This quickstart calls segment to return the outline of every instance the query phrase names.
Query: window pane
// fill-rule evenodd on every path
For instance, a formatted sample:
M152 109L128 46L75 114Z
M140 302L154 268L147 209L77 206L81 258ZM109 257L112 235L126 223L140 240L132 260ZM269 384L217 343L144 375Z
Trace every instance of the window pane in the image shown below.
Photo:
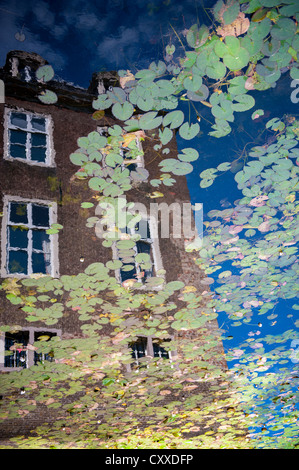
M9 133L9 139L10 143L14 144L18 143L19 144L26 145L27 133L26 131L18 130L10 130Z
M158 357L169 358L169 356L168 351L167 351L157 343L153 342L154 357Z
M34 147L32 148L31 149L31 160L34 161L41 162L45 162L46 160L46 148L42 147Z
M36 351L34 351L34 363L35 365L46 360L51 362L54 360L54 356L53 351L49 351L48 353L40 353ZM42 344L49 341L53 336L56 336L56 333L44 331L34 332L34 342L39 341L39 338L41 338ZM36 346L38 347L38 343Z
M28 82L30 82L31 81L33 76L34 76L32 71L30 67L28 66L24 66L26 67L19 67L18 70L21 80Z
M47 331L37 331L35 332L34 333L34 341L42 341L42 344L47 341L48 341L53 337L57 335L56 333Z
M46 147L46 135L44 134L33 134L35 133L31 134L31 143L33 147L42 146Z
M33 251L32 256L32 272L34 273L49 274L51 273L50 264L50 255L45 253L34 253Z
M28 246L28 230L16 227L9 226L9 245L10 247L21 248L27 248Z
M147 220L142 219L136 224L135 229L135 233L141 236L142 239L149 239L151 238L150 233L149 224Z
M49 207L43 205L39 205L33 204L32 207L32 223L34 226L38 226L49 227Z
M28 204L24 203L11 202L10 205L10 215L9 219L11 223L12 222L20 224L26 224L28 223L27 210L27 205Z
M137 252L140 253L144 253L149 255L151 264L153 265L152 255L151 250L151 244L144 241L138 241L136 242ZM153 266L149 269L145 269L144 272L143 280L145 281L148 278L153 276Z
M26 147L21 145L15 144L11 144L10 147L10 156L14 158L19 158L26 159Z
M33 249L42 251L45 253L49 253L50 251L50 236L43 230L32 230L32 235Z
M28 345L29 339L29 331L21 331L16 333L6 333L5 338L5 351L12 353L5 356L5 361L4 363L5 367L26 367L27 363L27 351L22 351L23 348Z
M148 254L150 255L151 251L151 245L149 243L142 241L137 241L136 244L137 248L137 252L139 253L143 253Z
M130 345L132 350L132 357L135 359L137 359L145 356L146 354L147 339L142 337L140 338L138 338L138 340Z
M132 171L136 171L137 167L137 164L135 163L130 163L130 164L125 166L125 168L129 170L130 172Z
M12 112L11 115L11 124L18 127L25 129L27 128L27 118L26 114L22 113L18 113Z
M128 271L120 270L121 282L123 282L129 279L135 279L136 281L136 267L134 266L132 270Z
M36 117L32 117L31 124L32 122L32 128L39 131L44 132L46 131L45 120L46 122L45 118Z
M28 273L28 267L27 269L28 261L28 256L27 251L23 251L19 250L17 251L9 251L8 269L9 273L13 274L16 273L23 274L27 275Z

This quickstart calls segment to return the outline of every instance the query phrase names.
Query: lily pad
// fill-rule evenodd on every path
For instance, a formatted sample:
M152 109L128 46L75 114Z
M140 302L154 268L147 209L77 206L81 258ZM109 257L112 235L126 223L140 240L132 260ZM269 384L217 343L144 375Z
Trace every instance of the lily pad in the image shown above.
M180 127L179 132L180 136L186 140L190 140L194 138L199 133L200 129L200 127L198 123L192 124L190 125L186 122Z
M56 93L50 90L45 90L39 95L38 96L39 99L42 103L47 104L55 104L58 100Z
M120 120L125 121L129 119L132 115L134 111L134 108L132 104L128 102L124 102L123 104L117 103L115 103L112 107L112 112L115 117Z
M40 67L39 67L36 72L36 78L45 82L50 81L54 76L54 71L51 65L45 65Z
M171 130L181 126L184 121L184 113L180 110L175 110L177 111L172 111L167 114L163 119L163 126L169 126Z

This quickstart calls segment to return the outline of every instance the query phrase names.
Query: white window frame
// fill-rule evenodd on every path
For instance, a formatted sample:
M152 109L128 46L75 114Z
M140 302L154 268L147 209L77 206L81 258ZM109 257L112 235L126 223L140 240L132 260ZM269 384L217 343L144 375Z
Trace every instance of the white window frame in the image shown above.
M38 327L25 327L17 329L20 331L29 332L28 345L32 345L35 341L34 336L35 338L35 333L41 332L48 333L52 333L61 338L61 329L57 329ZM21 370L24 368L19 366L9 367L5 367L5 335L11 333L15 332L12 327L12 331L4 332L0 332L0 370L5 371L12 371ZM26 369L34 365L34 356L35 350L32 348L27 348L27 347L23 349L26 350Z
M50 167L55 167L55 154L53 142L53 121L51 115L48 115L25 110L22 108L11 108L5 107L4 112L4 159L10 161L19 161L33 166ZM14 157L10 156L10 147L9 130L21 130L27 133L26 144L26 159ZM31 134L41 134L46 136L46 158L45 162L40 162L31 160ZM26 129L15 126L10 123L10 117L12 113L20 113L26 115L27 128ZM45 132L39 131L32 128L31 121L32 118L41 118L45 119Z
M136 136L136 141L137 147L140 152L136 159L125 159L125 157L121 166L123 170L126 169L127 166L131 164L135 164L140 168L145 168L144 160L141 141ZM100 135L102 135L108 134L108 126L98 126L97 129L97 133L98 131ZM121 149L120 153L123 157L126 149ZM105 158L103 158L103 164L104 168L106 166L105 162Z
M160 358L155 358L154 353L153 340L159 339L152 336L150 336L138 335L137 338L144 338L146 339L146 343L145 356L143 356L152 360L158 360L162 358L162 356L158 357ZM134 371L135 373L139 373L140 371L139 366L140 368L140 360L137 356L136 359L132 358L132 362L125 367L127 367L127 371L130 372ZM177 355L175 351L171 350L168 351L168 358L165 358L165 360L169 360L170 364L170 367L173 368L174 366L174 362L173 362ZM174 339L174 338L172 336L169 338L170 342ZM132 348L129 345L130 353ZM136 368L131 367L133 366L134 364Z
M150 244L151 246L153 262L152 264L153 268L153 276L156 276L157 271L163 270L163 266L162 261L160 249L157 235L158 231L158 227L155 218L146 216L147 215L141 215L141 219L148 222L151 237L146 239L141 238L137 241L144 241ZM113 259L119 259L116 243L113 243L112 248ZM115 272L117 282L122 283L121 276L121 269L117 269ZM143 288L147 288L146 284L143 284L143 278L137 278L139 288L141 283ZM138 263L135 262L136 274L140 273L140 268L138 267ZM130 231L130 235L135 235L135 229L131 227ZM150 288L153 290L158 290L162 288L162 286L158 286ZM137 256L137 248L135 245L133 248ZM161 274L159 277L164 278Z
M28 250L28 274L20 273L10 273L8 270L8 253L9 253L7 229L10 225L9 217L10 215L10 203L14 202L28 204L30 205L35 204L47 206L49 209L49 228L52 224L57 223L57 204L52 201L36 199L30 199L19 197L20 196L5 195L3 202L3 211L1 235L1 277L4 278L10 277L15 278L25 278L37 276L50 276L54 278L59 278L58 245L58 234L49 234L50 244L50 267L51 265L50 273L46 274L42 273L32 273L32 262L30 267L29 260L32 254L32 240L29 235ZM18 224L21 226L25 226L32 230L33 228L29 219L27 224ZM39 229L43 229L43 227L38 227ZM14 223L14 226L19 225Z

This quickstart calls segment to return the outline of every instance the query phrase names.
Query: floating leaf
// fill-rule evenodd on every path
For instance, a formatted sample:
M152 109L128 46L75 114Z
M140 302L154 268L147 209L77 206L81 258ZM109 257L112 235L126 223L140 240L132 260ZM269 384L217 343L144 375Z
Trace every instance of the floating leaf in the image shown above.
M156 78L156 74L155 71L148 69L144 69L142 70L141 70L135 74L135 78L139 79L141 81L139 82L145 81L149 81L149 82L155 79Z
M95 111L92 115L92 118L95 120L100 120L104 117L105 113L105 111L103 110L99 110Z
M186 90L194 92L198 91L202 85L202 78L199 76L194 75L196 76L186 77L184 80L183 84Z
M209 78L217 80L219 80L225 76L226 74L226 67L224 63L220 61L219 60L215 54L215 58L213 59L210 58L210 62L208 64L206 68L206 74Z
M139 125L141 129L146 130L151 130L157 128L162 122L162 118L161 116L157 116L157 112L152 111L145 114L143 114L139 121Z
M85 270L84 272L89 275L93 275L105 272L107 270L103 263L97 262L90 264Z
M163 119L163 125L164 127L169 126L171 130L172 129L179 127L184 121L184 113L180 110L175 110L177 111L172 111L167 114L166 115Z
M189 45L191 47L196 49L197 48L204 44L208 38L209 34L209 32L208 28L204 25L202 25L199 29L197 24L195 24L188 30L186 38Z
M149 254L145 253L138 253L135 257L135 261L138 263L147 263L150 261L150 257Z
M119 87L112 87L112 90L107 91L107 95L108 99L110 99L112 103L116 103L123 104L126 102L127 96L126 92L121 88Z
M171 141L173 137L173 133L172 130L167 127L166 126L163 130L159 129L159 135L162 145L165 145Z
M225 42L217 41L215 44L215 51L218 56L222 58L224 63L230 70L235 71L240 70L245 67L248 63L250 58L249 52L243 47L241 47L239 39L233 36L228 36L225 38Z
M112 107L112 112L115 117L120 120L125 121L129 119L132 115L134 111L134 108L132 104L128 102L124 102L123 104L117 103L115 103Z
M94 206L94 204L90 202L84 202L82 203L81 204L81 208L90 208Z
M231 166L231 163L229 162L224 162L222 163L217 166L217 170L220 171L225 171L223 172L230 170Z
M223 279L221 278L226 278L232 276L232 272L229 270L221 272L218 276L218 278Z
M174 45L169 45L167 46L166 47L166 53L169 55L173 55L176 49Z
M217 170L213 168L209 168L207 169L202 171L199 176L202 178L207 179L213 178L212 179L216 177L215 173L217 173Z
M138 167L137 166L136 171L131 171L130 175L132 179L133 179L137 181L144 181L148 179L149 175L149 173L147 169L145 168Z
M101 95L99 95L99 97L95 100L92 103L93 108L97 110L104 110L110 108L110 107L112 104L112 100L108 98L109 97L105 94Z
M136 104L140 110L144 111L148 111L152 109L154 106L154 102L153 98L149 96L145 99L141 98L143 97L138 97L136 101Z
M106 154L105 161L106 165L111 166L109 167L114 167L123 163L123 157L118 153L110 152L107 156Z
M172 291L179 290L185 286L185 284L183 282L179 281L171 281L166 284L165 289L168 290Z
M77 153L75 152L70 155L70 159L73 164L75 165L82 166L84 162L87 162L88 160L88 158L86 154L80 153L79 152Z
M38 96L39 99L42 103L47 104L55 104L58 100L58 98L55 92L49 90L45 90L39 95Z
M45 82L50 81L54 76L54 71L51 65L45 65L40 67L39 67L36 72L36 78Z
M187 96L190 100L198 102L200 101L201 102L207 99L209 95L209 90L207 86L203 84L196 92L190 91L187 92Z
M252 96L245 94L241 94L243 95L234 96L234 101L238 102L236 103L233 102L232 107L233 110L238 112L242 112L247 110L251 108L255 105L255 100Z
M263 20L266 16L269 10L266 8L259 8L252 16L251 21L255 22L259 22Z
M109 261L106 263L106 267L111 270L116 270L121 268L123 264L121 260L115 259L117 260Z
M198 159L199 155L196 149L190 148L184 148L183 150L182 148L182 153L178 155L178 158L182 161L186 162L190 162L194 161Z
M245 236L247 237L251 237L255 235L256 233L257 232L253 229L250 229L245 231Z
M198 123L192 124L189 126L190 125L186 122L180 127L179 132L180 136L186 140L190 140L194 138L199 133L200 129L199 125Z
M295 80L299 80L299 68L293 67L290 70L290 74L291 78Z
M203 188L203 189L208 187L212 185L214 181L214 179L202 179L200 182L200 187Z
M264 115L264 111L261 109L257 109L259 110L254 111L251 116L252 120L258 119L259 117Z
M272 26L271 33L272 37L276 39L283 40L290 38L293 38L296 32L296 24L292 19L288 18L282 18L278 19L277 23Z
M246 77L242 76L239 76L235 77L229 81L229 86L228 91L230 94L231 95L240 95L244 93L246 93L245 82L246 84Z
M234 21L235 21L238 16L240 11L240 7L239 2L235 0L236 1L231 1L229 4L228 2L226 6L223 10L222 16L223 22L226 25L230 24Z
M151 180L150 179L150 184L155 187L157 187L162 184L161 180L155 179Z
M106 180L100 177L92 177L88 182L89 187L95 191L103 191L109 184Z
M152 62L149 67L150 70L154 72L156 76L163 75L166 71L166 65L163 61L159 60L156 64L156 62Z

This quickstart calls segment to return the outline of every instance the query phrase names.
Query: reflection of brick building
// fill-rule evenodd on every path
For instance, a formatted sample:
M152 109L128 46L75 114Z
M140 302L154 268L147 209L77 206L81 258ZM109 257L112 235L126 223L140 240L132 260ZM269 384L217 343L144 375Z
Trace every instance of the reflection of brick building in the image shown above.
M92 193L85 182L72 178L76 169L68 156L77 149L77 139L114 122L110 115L97 122L92 117L92 102L98 94L98 88L116 84L114 74L106 73L99 76L95 73L88 90L59 81L52 80L46 86L58 95L58 102L53 105L42 104L37 97L41 86L35 78L37 68L46 63L39 55L12 51L7 57L6 65L0 70L0 78L5 82L5 104L0 105L2 129L0 136L1 155L0 160L1 189L0 210L3 214L1 233L1 278L22 277L37 273L47 274L54 277L79 273L95 261L106 263L111 257L111 250L103 247L93 228L86 228L87 211L80 206L81 202L90 200ZM6 299L3 290L1 296L1 325L18 325L23 328L19 331L8 332L1 338L0 369L7 371L26 365L30 366L41 359L33 350L22 351L22 345L31 344L41 335L64 335L80 333L81 324L77 319L76 313L63 316L55 326L46 328L44 324L26 322L24 313ZM143 251L152 252L153 271L164 268L166 281L180 280L200 287L200 279L194 268L193 255L184 251L184 238L160 238L155 246L149 246L150 232L143 241ZM170 204L176 201L180 203L190 201L185 177L176 177L177 183L171 190L164 191L165 195L163 201ZM153 152L154 136L142 142L144 154L144 166L149 171L151 180L159 175L158 160ZM127 194L127 199L144 203L147 207L151 200L146 195L154 190L146 181ZM52 223L62 224L63 228L58 234L46 234ZM169 146L171 153L176 154L176 144L174 140ZM14 354L5 358L4 349L12 350ZM152 354L160 354L155 349L151 346Z

